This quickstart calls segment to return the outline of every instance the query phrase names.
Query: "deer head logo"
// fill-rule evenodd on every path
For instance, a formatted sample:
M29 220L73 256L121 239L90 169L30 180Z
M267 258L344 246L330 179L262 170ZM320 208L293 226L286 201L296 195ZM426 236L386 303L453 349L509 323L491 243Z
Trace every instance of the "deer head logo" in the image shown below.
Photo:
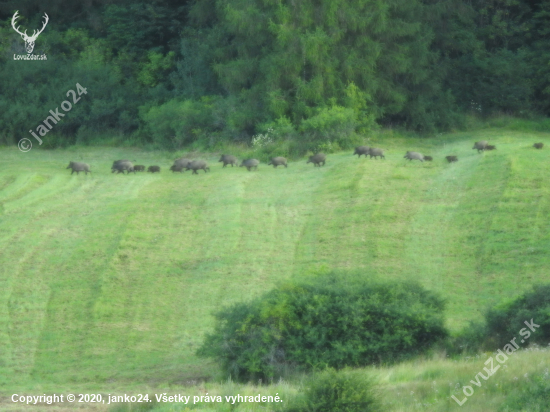
M34 30L32 36L28 36L25 29L24 33L20 32L18 27L15 26L16 19L21 16L18 16L18 11L16 11L12 18L12 26L15 31L20 34L25 42L25 46L27 53L31 54L34 48L35 41L40 33L44 30L49 20L48 14L44 13L45 20L42 28L38 31Z

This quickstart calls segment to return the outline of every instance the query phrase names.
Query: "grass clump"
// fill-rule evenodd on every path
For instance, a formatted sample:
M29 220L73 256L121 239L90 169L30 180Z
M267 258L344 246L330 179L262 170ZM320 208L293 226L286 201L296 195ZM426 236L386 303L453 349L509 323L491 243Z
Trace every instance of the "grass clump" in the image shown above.
M547 411L550 404L550 380L548 374L548 370L547 368L543 374L535 374L533 377L526 381L521 382L517 388L509 395L499 409L499 412L542 412Z
M284 409L285 412L373 412L381 411L380 404L374 384L367 374L363 371L345 369L341 371L337 371L333 369L329 369L311 377L306 383L304 392L293 399L289 403Z

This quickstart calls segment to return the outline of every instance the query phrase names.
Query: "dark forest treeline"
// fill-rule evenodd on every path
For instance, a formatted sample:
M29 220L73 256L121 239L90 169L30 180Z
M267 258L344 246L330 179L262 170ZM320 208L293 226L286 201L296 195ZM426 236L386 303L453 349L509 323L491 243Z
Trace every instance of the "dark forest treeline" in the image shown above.
M156 1L90 0L82 3L65 0L22 0L3 2L0 6L0 144L11 144L27 136L66 98L66 93L78 83L89 90L47 137L47 145L91 143L99 136L116 135L118 139L172 149L196 142L211 147L219 141L248 141L260 132L266 141L282 139L304 142L300 149L314 149L335 143L343 148L356 132L364 133L376 125L398 125L427 133L459 125L464 113L528 115L548 115L550 111L550 0L300 0L244 0ZM34 54L47 54L47 61L14 61L14 54L26 54L23 40L11 27L11 18L17 9L22 17L17 22L30 33L40 27L44 11L50 16L48 26L36 41Z

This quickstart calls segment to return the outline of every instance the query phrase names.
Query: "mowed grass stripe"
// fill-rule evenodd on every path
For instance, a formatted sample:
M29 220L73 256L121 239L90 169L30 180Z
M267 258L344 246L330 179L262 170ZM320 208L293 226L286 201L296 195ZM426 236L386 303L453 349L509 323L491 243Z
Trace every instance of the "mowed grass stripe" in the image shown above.
M67 329L72 332L68 335L82 340L77 331L87 331L84 320L88 319L86 306L93 297L88 296L93 289L94 275L103 271L90 263L97 262L100 267L105 255L91 247L94 243L94 236L89 231L96 227L100 235L100 245L103 245L111 230L116 228L116 224L108 226L101 234L101 226L93 221L86 221L88 215L99 214L98 221L104 221L106 213L102 208L102 202L95 200L97 193L93 190L95 183L90 179L81 179L81 190L72 193L65 202L58 201L56 214L49 213L45 216L33 216L33 209L27 210L33 227L51 227L43 231L53 231L52 236L38 233L39 244L33 249L38 252L25 259L35 270L21 269L31 282L30 286L35 287L39 282L41 276L54 275L48 280L56 286L53 299L48 300L48 310L52 324L45 325L43 338L47 338L54 331L59 331L59 335L52 338L50 342L57 342L52 346L57 354L74 352L75 348L71 342L68 346L71 350L65 351ZM20 287L13 290L9 299L10 305L15 307L19 306L20 295L32 296L32 289L25 290ZM21 325L22 330L29 331L40 334L40 329L14 314L12 309L12 317L19 320L13 324ZM41 263L45 259L50 261L51 266L60 265L59 272L49 273L41 269L48 264ZM10 334L15 341L21 340L21 336L12 328ZM78 258L90 252L97 259L89 260ZM73 359L69 356L66 361L70 362L81 357L82 352L77 350ZM63 310L59 313L51 310L60 301ZM74 266L61 264L72 261L78 263ZM16 366L20 363L14 354L13 364ZM66 283L70 288L59 287L61 282ZM112 209L106 214L112 217L113 213ZM47 309L41 308L41 314ZM116 244L111 250L116 250Z
M12 176L7 177L12 178L10 184L5 185L0 193L0 199L5 205L12 201L23 197L42 185L47 181L47 177L37 173L26 173L16 177L14 180Z
M472 203L477 207L482 203L493 204L497 198L487 191L488 187L495 184L495 176L482 171L483 156L471 151L461 142L456 144L448 144L437 152L440 158L449 153L457 154L460 160L456 163L445 164L440 172L432 177L424 192L420 208L411 221L411 233L406 243L406 259L405 278L418 280L429 288L445 296L452 295L456 298L448 302L448 313L461 313L461 316L448 316L448 326L454 329L464 325L459 321L476 318L484 308L477 299L472 300L476 289L480 291L477 273L478 261L477 245L473 244L470 238L463 238L474 236L484 231L490 218L486 211L472 210ZM499 176L496 181L503 177L500 169L494 172Z
M411 179L417 179L430 172L421 169L421 164L403 165L404 159L380 160L350 158L348 154L340 154L333 157L332 171L327 177L316 197L325 201L316 203L316 207L302 242L304 251L308 250L308 258L298 258L306 264L316 263L334 267L366 270L366 273L383 275L398 272L401 260L402 240L407 231L407 217L414 213L416 205L413 199L416 195L413 191L405 190L411 186Z
M127 224L127 209L120 205L112 205L105 210L96 205L95 210L83 215L73 215L73 219L66 223L69 237L53 241L60 253L51 257L49 267L57 267L57 272L48 272L52 293L47 306L48 322L43 329L40 348L40 357L35 365L34 374L41 376L50 376L53 381L57 379L57 372L78 374L85 371L77 370L78 365L86 364L87 356L86 350L88 342L93 341L95 322L91 310L99 296L101 277L106 271L109 263L118 250L121 239L119 235ZM56 363L51 361L57 359Z

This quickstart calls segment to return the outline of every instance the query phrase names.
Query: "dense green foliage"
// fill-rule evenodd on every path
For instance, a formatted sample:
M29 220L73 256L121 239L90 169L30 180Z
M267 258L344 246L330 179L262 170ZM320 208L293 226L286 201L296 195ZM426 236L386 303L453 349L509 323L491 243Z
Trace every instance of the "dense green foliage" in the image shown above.
M539 285L534 286L532 290L511 301L499 305L489 310L486 316L487 332L487 338L496 343L499 347L507 343L523 329L530 332L530 336L525 338L527 344L537 343L546 346L550 340L550 284ZM530 331L524 322L531 322L531 319L534 324L541 326L535 328L535 331Z
M475 321L469 321L468 326L448 338L443 345L446 352L451 355L466 354L475 354L484 349L489 350L493 350L495 346L486 345L487 337L487 331L486 324L477 320Z
M382 410L375 391L373 381L362 371L345 369L340 371L329 369L325 371L314 375L305 383L305 389L302 395L291 401L282 409L286 412L374 412Z
M402 282L394 283L376 283L360 277L333 274L319 277L309 282L288 282L249 304L240 303L221 311L216 315L218 323L214 332L207 337L198 354L217 358L221 362L226 373L236 379L272 379L283 375L294 368L312 370L328 367L340 368L395 361L423 352L435 342L447 335L443 323L443 302L435 295L415 283Z
M6 1L0 7L0 144L12 144L25 137L65 98L65 93L78 82L89 89L89 95L49 133L47 145L55 146L75 143L98 143L107 135L116 141L172 149L195 142L209 149L229 140L250 143L253 136L270 129L292 141L286 148L297 155L308 150L353 146L355 132L365 133L377 125L400 125L427 133L460 125L465 113L487 114L504 113L525 116L550 113L550 81L549 0L454 0L328 1L212 0L180 2L173 0L138 1L116 0L96 0L82 3L56 0L45 5L37 0ZM51 20L36 42L35 53L48 55L48 61L14 61L13 54L25 54L23 41L11 27L11 16L19 9L21 29L40 28L42 13L47 12Z
M470 321L468 326L447 341L446 350L450 353L475 353L481 350L495 350L502 347L515 337L522 342L522 347L531 344L548 345L550 338L550 284L542 284L535 286L530 290L518 297L502 302L487 310L484 321ZM539 326L533 326L533 331L524 322L532 323Z

